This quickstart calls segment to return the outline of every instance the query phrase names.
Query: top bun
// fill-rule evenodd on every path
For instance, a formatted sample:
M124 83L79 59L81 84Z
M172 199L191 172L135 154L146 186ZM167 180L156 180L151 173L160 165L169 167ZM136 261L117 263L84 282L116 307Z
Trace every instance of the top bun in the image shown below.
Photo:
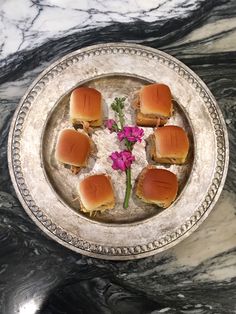
M83 212L102 211L108 209L112 209L115 204L115 199L110 177L104 174L94 174L96 175L91 175L82 180L79 184L78 188L79 198L80 196L81 209Z
M90 122L90 126L100 126L102 123L102 113L101 96L100 92L93 88L83 87L79 87L72 91L70 98L70 118L73 124L85 122Z
M145 115L150 115L164 117L169 118L172 114L172 98L170 90L168 86L164 84L159 84L155 83L157 84L153 84L142 87L141 91L140 92L140 112Z
M144 201L144 202L157 205L164 208L168 207L175 199L177 194L178 188L178 183L177 178L175 174L167 170L163 169L158 169L151 166L147 166L149 167L144 168L140 174L138 179L136 191L136 195Z
M183 164L187 157L189 149L189 140L185 130L180 127L172 125L161 127L155 129L152 143L151 152L153 159L158 162L163 163Z
M87 164L87 160L90 154L91 150L91 141L89 137L85 132L81 131L77 131L73 129L65 129L60 132L57 143L56 148L55 156L57 160L61 162L72 166L81 167L85 167Z

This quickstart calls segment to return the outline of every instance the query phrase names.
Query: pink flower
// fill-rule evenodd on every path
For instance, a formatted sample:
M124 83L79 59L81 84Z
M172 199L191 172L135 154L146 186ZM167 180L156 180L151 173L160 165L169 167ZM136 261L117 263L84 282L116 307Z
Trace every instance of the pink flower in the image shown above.
M118 127L116 121L113 119L107 119L109 120L105 121L105 125L111 132L116 131Z
M112 168L115 170L120 170L124 171L130 167L132 163L135 159L135 158L130 151L124 150L120 152L114 152L109 156L112 160L113 161Z
M127 139L130 142L134 143L138 141L139 142L141 142L143 137L144 133L143 129L136 126L132 127L128 126L125 126L122 131L118 132L118 137L121 142L123 139Z

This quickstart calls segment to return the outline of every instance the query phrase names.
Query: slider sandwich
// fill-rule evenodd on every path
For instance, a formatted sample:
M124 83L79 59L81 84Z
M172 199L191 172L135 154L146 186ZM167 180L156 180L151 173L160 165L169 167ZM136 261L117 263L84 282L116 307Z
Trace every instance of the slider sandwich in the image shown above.
M81 207L81 211L92 214L92 212L96 211L100 211L102 212L106 210L114 208L115 204L115 198L113 189L110 177L105 174L98 174L92 175L87 177L80 182L78 186L78 191L80 202Z
M80 168L87 166L88 159L90 154L92 150L92 141L88 135L83 131L77 131L73 129L63 129L59 134L58 140L56 145L55 156L58 161L66 165L70 166L72 173L77 174L80 170Z
M84 87L80 87L73 90L70 97L70 119L73 125L73 126L82 125L88 128L89 126L96 127L102 125L102 104L101 102L102 98L100 92L93 88Z
M181 127L168 125L169 126L160 127L156 128L153 135L151 135L151 148L150 150L152 159L158 163L175 164L183 164L186 160L188 154L189 148L189 140L187 135L185 131Z
M136 121L137 125L142 126L152 127L159 126L163 126L168 120L172 116L173 110L172 98L170 90L168 86L164 84L159 84L155 83L157 84L152 84L142 87L139 93L139 98L134 105L136 109Z
M163 208L167 208L175 199L177 195L178 187L178 183L177 178L175 174L167 170L154 168L154 167L149 166L144 168L140 174L138 180L136 190L136 195L144 202L150 204L155 204Z

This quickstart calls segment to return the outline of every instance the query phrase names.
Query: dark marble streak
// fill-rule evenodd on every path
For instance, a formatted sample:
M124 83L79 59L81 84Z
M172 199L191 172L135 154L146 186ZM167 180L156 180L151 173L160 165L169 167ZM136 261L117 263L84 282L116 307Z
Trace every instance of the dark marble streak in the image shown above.
M42 309L42 313L55 313L59 311L64 311L72 314L83 313L92 313L96 314L103 313L149 313L155 310L163 308L158 302L155 302L150 299L146 298L144 294L136 292L133 290L126 289L123 284L120 286L114 283L111 278L103 279L105 278L94 278L90 280L79 280L73 283L65 284L61 285L57 290L57 292L49 296Z
M236 95L236 88L235 84L236 76L236 52L229 52L227 53L219 53L208 55L203 54L200 56L191 58L188 56L185 58L180 58L184 63L189 65L204 81L213 93L220 107L226 121L229 136L230 148L230 161L227 179L225 185L225 189L236 192L236 158L235 154L236 148L235 136L236 128L236 123L235 119L236 115L236 107L235 103Z
M0 160L1 158L0 167L0 190L3 191L15 193L13 188L11 184L10 183L10 176L8 171L7 160L7 143L8 135L10 124L11 119L15 109L17 103L10 102L10 104L8 100L2 100L0 99L1 112L0 133Z
M204 1L189 15L183 18L164 19L150 23L139 21L127 24L117 23L101 28L78 32L72 35L47 42L36 48L15 53L0 62L0 91L9 88L8 96L0 100L0 281L0 313L7 314L19 313L26 314L35 312L25 312L27 302L34 301L39 314L110 313L153 313L227 314L236 313L236 282L233 276L225 276L220 280L211 279L211 274L219 271L222 266L236 267L236 252L235 247L205 260L194 266L179 264L175 252L171 250L143 260L117 263L88 258L69 251L45 236L28 217L20 205L10 181L7 166L7 138L11 118L18 101L30 83L48 64L71 51L92 44L113 41L126 41L137 42L161 49L175 56L191 67L207 83L217 100L228 123L231 154L231 160L225 190L235 193L236 179L235 135L236 121L235 103L236 95L235 81L236 77L236 52L223 52L205 53L201 51L202 39L178 44L178 40L204 24L235 16L236 1L216 1ZM206 38L213 44L219 39L220 35ZM15 92L11 92L15 83L18 88Z

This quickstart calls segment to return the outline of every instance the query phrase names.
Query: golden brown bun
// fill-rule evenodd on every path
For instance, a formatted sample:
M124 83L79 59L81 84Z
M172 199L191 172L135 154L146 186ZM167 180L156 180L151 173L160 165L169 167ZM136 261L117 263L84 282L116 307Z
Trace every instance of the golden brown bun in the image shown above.
M144 126L151 127L162 126L167 123L168 119L167 118L159 117L150 117L147 115L142 114L141 112L137 110L136 115L136 124L139 126Z
M152 115L169 118L172 114L172 98L170 90L168 86L164 84L153 84L145 86L140 90L140 112L145 115Z
M73 124L78 124L84 122L90 122L90 126L100 126L102 123L102 113L101 96L100 92L93 88L83 87L79 87L74 90L71 94L70 99L70 118Z
M178 183L177 178L175 174L167 170L154 168L154 167L149 166L144 168L139 176L136 191L136 195L146 203L155 204L161 207L165 208L169 206L175 199L177 194L178 188Z
M185 131L181 127L175 126L169 126L171 125L158 128L154 131L154 135L152 139L151 155L155 161L160 163L183 164L187 157L189 149L189 140L187 135Z
M65 164L66 164L78 167L85 167L87 164L87 160L90 154L91 150L91 141L89 137L85 132L81 131L77 131L73 129L65 129L60 132L56 146L55 156L57 160Z
M86 212L99 211L103 211L108 209L112 209L115 205L115 199L110 177L104 174L98 174L92 175L87 177L80 182L78 187L78 191L81 205L81 211Z

